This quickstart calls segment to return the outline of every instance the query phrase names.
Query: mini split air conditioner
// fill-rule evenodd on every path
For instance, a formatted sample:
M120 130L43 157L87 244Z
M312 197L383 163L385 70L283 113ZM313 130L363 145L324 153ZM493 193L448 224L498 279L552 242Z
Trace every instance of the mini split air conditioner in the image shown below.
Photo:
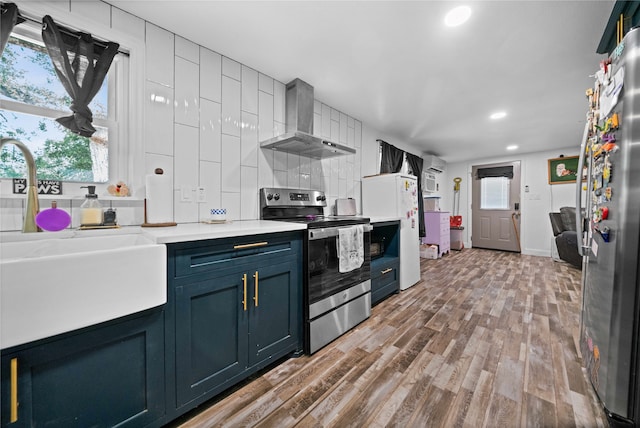
M435 173L441 173L445 171L446 167L446 162L439 158L434 155L427 154L423 156L423 171Z

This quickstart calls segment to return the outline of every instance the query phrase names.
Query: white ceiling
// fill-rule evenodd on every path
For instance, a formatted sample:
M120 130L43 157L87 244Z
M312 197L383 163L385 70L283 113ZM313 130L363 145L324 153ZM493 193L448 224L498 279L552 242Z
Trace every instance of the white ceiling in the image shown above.
M201 1L106 0L111 4L286 83L298 77L314 86L317 99L381 131L389 143L416 147L415 153L428 152L452 162L507 155L506 145L517 144L521 153L578 146L582 135L587 105L584 92L590 86L601 57L595 51L613 6L613 1L329 1ZM470 20L460 27L448 28L443 25L444 13L459 4L468 4L473 10ZM490 120L489 115L498 110L507 111L507 117L499 121Z

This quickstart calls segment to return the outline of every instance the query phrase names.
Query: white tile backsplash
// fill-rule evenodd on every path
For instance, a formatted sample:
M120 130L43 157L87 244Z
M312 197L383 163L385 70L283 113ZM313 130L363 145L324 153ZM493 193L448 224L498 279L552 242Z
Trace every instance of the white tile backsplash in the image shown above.
M111 7L106 3L99 1L76 0L72 0L70 4L70 9L72 14L82 16L90 16L98 23L106 27L111 25ZM91 28L85 28L84 31L89 31Z
M128 35L137 40L144 40L145 36L145 21L131 14L125 12L117 8L111 8L111 26L112 28Z
M174 87L174 34L147 22L146 27L146 79L170 87Z
M259 218L258 207L258 171L256 167L246 166L241 166L241 190L240 194L241 198L241 220L247 220Z
M286 152L279 151L275 150L272 150L273 156L273 169L279 171L287 171L288 167L287 164L288 156Z
M176 79L175 88L175 122L195 127L199 126L199 65L179 57L175 57L175 75Z
M225 134L240 137L241 111L241 84L239 81L224 75L222 78L222 133Z
M274 150L257 150L258 160L258 184L259 188L268 187L274 187Z
M276 151L259 149L259 142L286 132L286 85L256 70L154 25L100 1L73 0L57 10L62 14L85 16L88 23L95 22L102 26L109 27L144 43L144 81L131 84L144 84L144 140L130 143L144 145L138 149L144 152L144 171L136 171L139 181L144 182L144 175L153 173L155 168L162 168L173 180L174 212L176 222L195 222L207 219L211 208L227 207L230 220L259 218L258 205L258 189L262 187L292 187L324 190L333 202L337 197L360 196L362 123L318 100L314 100L314 134L358 148L358 153L348 158L335 158L322 161ZM1 198L0 203L0 230L21 230L24 207L23 199ZM114 202L120 224L140 224L143 220L143 188L131 199ZM82 201L59 198L59 207L67 205L74 219L73 228L78 226L78 209ZM199 186L205 188L206 200L198 203L196 190ZM191 197L190 201L183 201L183 193Z
M168 155L173 155L173 133L174 111L174 89L148 80L145 84L145 98L144 102L145 110L145 151L149 153L154 153Z
M246 112L242 112L241 143L241 165L245 166L258 167L258 120L257 115Z
M274 121L279 122L284 124L286 121L286 115L285 111L286 101L286 86L282 83L274 80Z
M330 140L331 136L331 109L328 105L322 104L321 123L321 136Z
M350 147L354 147L355 145L355 129L350 127L350 128L347 129L347 145Z
M288 185L287 178L288 180L288 175L286 171L274 171L274 181L273 186L276 187L287 187Z
M199 45L196 44L180 36L175 36L175 55L197 64L199 63ZM178 77L175 78L178 80Z
M222 61L222 73L223 75L234 79L240 82L241 78L241 69L242 65L238 62L231 59L223 56Z
M274 137L274 118L273 95L260 91L259 94L259 105L258 103L259 111L259 141L263 141L268 139Z
M215 208L222 208L221 195L221 164L217 162L200 161L200 178L199 185L205 189L206 197L206 201L199 203L199 221L207 220L210 215L210 209Z
M273 95L274 81L275 80L268 76L261 73L259 73L259 90L267 93Z
M241 99L241 107L242 111L252 113L258 115L258 72L244 65L242 66Z
M198 128L177 124L175 126L175 145L174 168L174 183L175 189L180 189L184 186L195 188L198 184L199 153L198 146L199 135Z
M330 127L331 125L330 134L330 139L333 141L338 141L340 137L340 125L339 121L331 120Z
M222 56L206 48L200 47L200 96L209 100L221 103L222 79Z
M200 129L199 142L200 160L220 162L221 158L221 104L201 97L200 116Z
M221 198L221 202L222 208L226 208L227 212L227 220L240 220L241 216L241 197L240 193L235 193L223 192Z
M240 157L241 149L240 138L238 137L227 135L222 135L222 179L222 192L240 192L240 175L241 171L240 164Z
M339 142L343 144L347 144L348 139L347 141L348 136L347 129L348 129L347 122L348 122L347 115L343 113L340 113L340 118L339 122L340 126L339 135Z

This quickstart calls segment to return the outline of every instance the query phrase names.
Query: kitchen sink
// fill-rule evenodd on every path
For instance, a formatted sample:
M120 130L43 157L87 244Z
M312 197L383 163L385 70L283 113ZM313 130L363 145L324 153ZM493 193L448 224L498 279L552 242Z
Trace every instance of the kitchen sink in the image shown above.
M166 303L166 247L162 244L156 244L138 233L111 236L66 237L0 243L0 350L6 348L104 322L161 305Z

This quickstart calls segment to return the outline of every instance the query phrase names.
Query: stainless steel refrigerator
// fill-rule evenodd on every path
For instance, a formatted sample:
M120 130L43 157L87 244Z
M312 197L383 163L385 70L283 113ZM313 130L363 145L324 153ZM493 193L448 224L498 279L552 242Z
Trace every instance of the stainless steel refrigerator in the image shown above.
M583 301L580 325L582 358L589 378L612 426L640 426L640 143L640 28L630 30L607 60L601 63L593 88L587 91L590 107L581 149L578 177L576 189L576 207L582 206L584 214L578 208L576 218L578 229L583 235L582 245L579 249L583 254Z

